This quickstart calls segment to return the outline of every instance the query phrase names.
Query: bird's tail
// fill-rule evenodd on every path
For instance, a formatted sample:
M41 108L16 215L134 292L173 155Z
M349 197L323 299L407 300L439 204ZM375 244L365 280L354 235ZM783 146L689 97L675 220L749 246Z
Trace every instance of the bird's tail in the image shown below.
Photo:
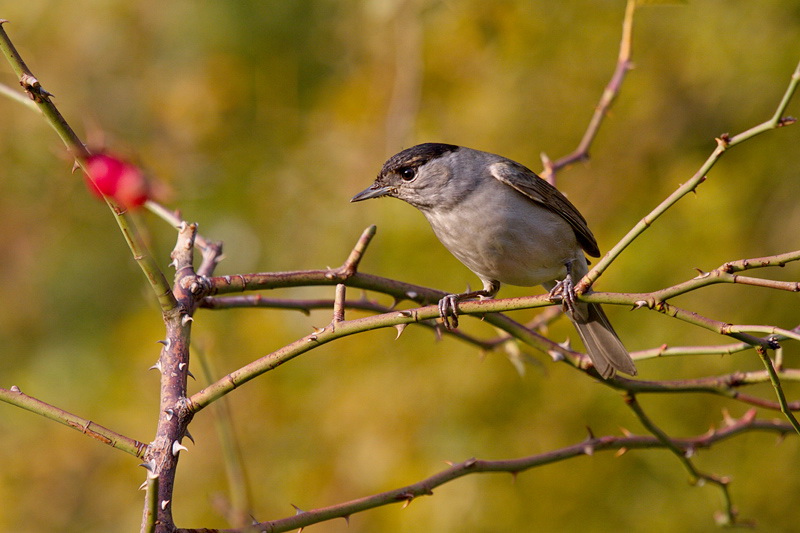
M576 305L576 312L571 318L586 348L588 355L599 374L605 379L612 377L617 370L632 376L638 373L631 357L618 337L600 305L590 303Z

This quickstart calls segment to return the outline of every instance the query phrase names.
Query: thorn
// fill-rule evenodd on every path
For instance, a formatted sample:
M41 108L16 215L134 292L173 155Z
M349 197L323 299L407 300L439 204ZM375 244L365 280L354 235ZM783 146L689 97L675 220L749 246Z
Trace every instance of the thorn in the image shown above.
M698 272L698 276L697 276L693 279L702 279L707 277L710 276L710 272L705 272L702 270L698 268L693 268Z
M161 505L161 509L164 510L166 509L170 502L170 500L162 500Z
M632 308L632 310L637 310L646 307L650 308L651 307L647 301L645 300L640 300L635 302Z
M155 369L159 371L160 372L162 371L162 367L160 359L155 363L155 364L148 368L148 370L152 370Z
M21 391L19 387L15 385L12 385L10 389L11 392L16 393L21 393Z
M181 324L182 326L186 326L188 323L193 321L193 317L192 317L189 315L183 315L181 319Z
M594 446L588 443L583 446L583 451L586 455L591 456L593 456L594 450Z
M722 411L723 420L726 426L728 427L732 426L736 423L735 419L731 416L727 408L723 408Z
M181 444L178 440L174 440L172 446L172 455L176 457L178 456L178 454L182 451L188 451L188 448L187 448Z
M554 362L560 362L564 360L565 359L564 355L560 352L555 350L548 350L547 352L548 354Z
M187 365L187 363L183 362L182 362L178 364L179 370L183 370Z
M406 509L410 504L413 501L414 497L412 496L408 496L405 500L401 508L402 509Z
M168 265L169 267L173 267L173 268L177 269L178 267L177 259L173 259Z
M294 504L290 504L295 510L296 511L296 515L301 514L306 512Z
M413 315L411 311L409 310L403 310L398 313L398 316L405 318L411 318Z
M350 516L352 516L348 514L341 517L346 521L346 522L349 527L350 524Z
M564 354L559 351L555 350L548 350L548 353L554 362L559 362L565 360ZM562 343L559 343L558 345L568 350L572 349L571 348L571 344L569 339L568 339Z
M595 438L595 436L592 430L589 426L584 427L586 428L588 435L588 439L590 440L594 440Z
M147 485L147 479L140 484L140 485L137 490L145 490Z
M632 435L632 434L628 429L624 427L620 427L620 430L625 437L631 437Z
M151 459L151 460L140 464L138 465L144 468L149 472L155 472L155 468L156 464L154 459Z
M752 423L755 418L757 413L755 408L749 410L744 414L740 420L741 422L749 424Z
M314 326L312 326L314 331L313 330L315 336L316 335L323 333L324 331L325 333L326 327L318 328Z
M167 409L164 411L167 415L167 420L172 420L172 418L174 415L174 410L172 409Z
M419 296L417 292L413 291L407 291L405 294L406 297L411 300L414 300Z
M454 463L451 461L447 460L443 462L449 466L452 467L454 466Z
M191 371L187 369L187 375L196 381L196 377L193 375Z
M163 345L166 347L170 346L169 345L169 341L167 340L158 340L155 342Z
M195 441L190 433L188 429L187 428L184 432L184 436L190 440L194 445L195 443Z
M688 458L692 458L695 454L695 448L692 446L688 446L690 447L687 447L684 453L684 457L688 459Z
M407 326L409 324L404 323L402 324L398 324L394 326L397 331L397 336L396 334L395 340L399 339L399 338Z
M512 483L516 484L518 477L519 471L512 471L508 473L510 473L512 477Z
M628 448L624 447L620 447L615 454L615 457L620 457L625 454L628 450Z

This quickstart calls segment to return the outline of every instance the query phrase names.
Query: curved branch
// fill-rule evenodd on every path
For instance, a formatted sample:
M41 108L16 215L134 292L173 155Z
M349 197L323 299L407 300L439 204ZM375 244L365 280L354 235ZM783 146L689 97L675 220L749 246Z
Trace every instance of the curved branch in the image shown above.
M258 523L253 526L260 531L275 533L283 532L338 518L347 518L355 513L395 503L409 504L415 497L433 495L433 489L451 481L468 475L482 473L507 473L515 475L533 468L603 451L616 451L620 453L636 449L661 449L667 447L663 441L653 436L638 436L632 435L595 437L591 435L582 442L541 454L506 460L487 460L471 459L455 464L439 473L407 486L366 497L322 508L299 512L293 516L277 520ZM777 433L782 436L793 432L790 425L774 421L755 419L755 410L750 410L739 420L728 420L723 428L710 430L705 434L683 439L672 438L668 439L671 446L688 453L701 448L709 448L715 444L740 434L753 431L765 431ZM206 533L209 529L178 529L176 533ZM243 533L250 530L243 528L216 530L222 533Z

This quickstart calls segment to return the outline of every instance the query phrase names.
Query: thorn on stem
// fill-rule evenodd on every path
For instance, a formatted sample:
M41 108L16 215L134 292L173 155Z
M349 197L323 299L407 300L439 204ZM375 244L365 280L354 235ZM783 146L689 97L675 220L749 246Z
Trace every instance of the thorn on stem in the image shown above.
M177 457L180 452L183 451L188 451L188 448L187 448L181 444L178 440L174 440L172 446L172 455L176 457Z

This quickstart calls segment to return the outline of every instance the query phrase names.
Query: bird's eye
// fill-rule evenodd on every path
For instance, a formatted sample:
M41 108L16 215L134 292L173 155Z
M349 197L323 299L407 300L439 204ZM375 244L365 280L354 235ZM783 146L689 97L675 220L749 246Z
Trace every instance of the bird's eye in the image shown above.
M409 167L405 167L401 169L400 168L399 173L401 177L404 181L409 181L413 180L416 174L416 169Z

